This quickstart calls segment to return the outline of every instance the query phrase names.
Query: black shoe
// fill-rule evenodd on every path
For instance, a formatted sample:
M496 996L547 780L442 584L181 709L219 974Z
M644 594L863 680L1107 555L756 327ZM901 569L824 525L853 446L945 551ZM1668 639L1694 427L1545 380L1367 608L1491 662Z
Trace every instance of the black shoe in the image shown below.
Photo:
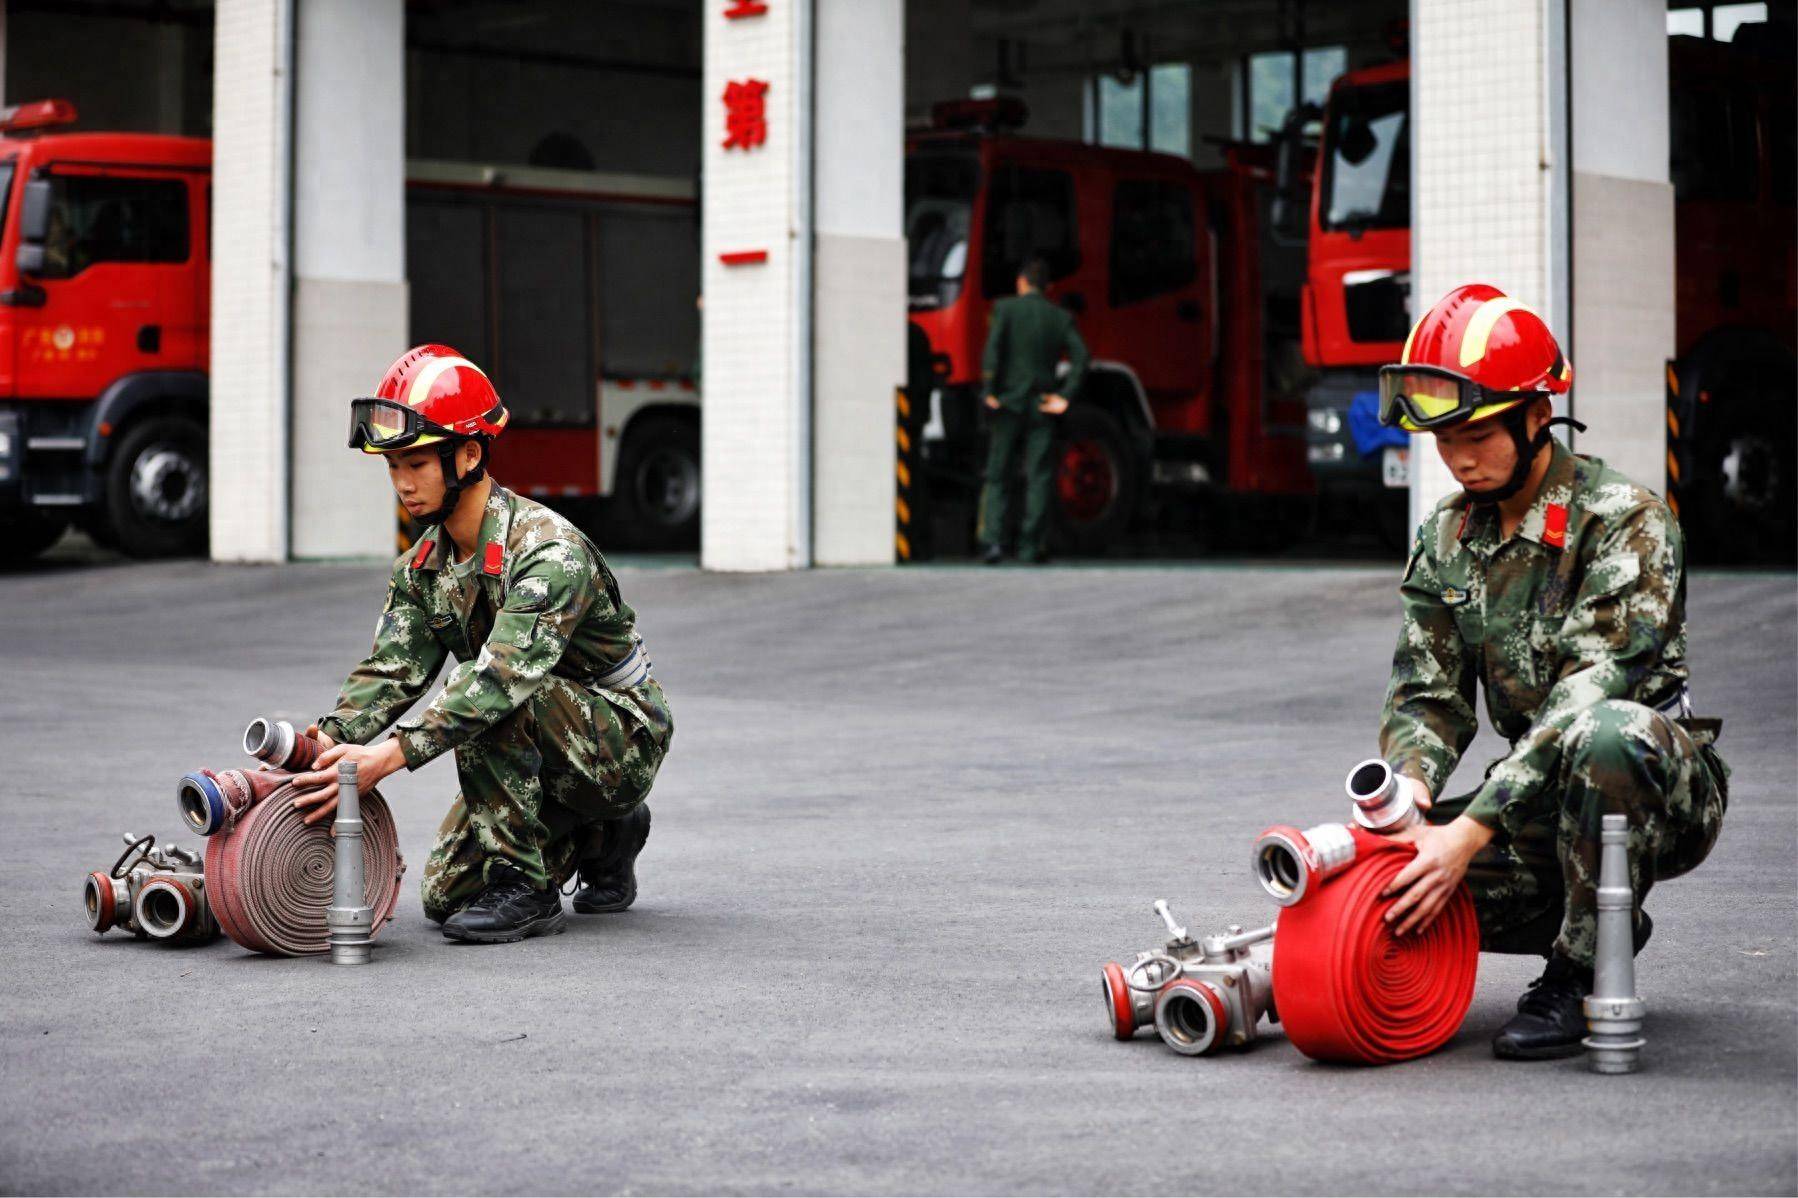
M536 890L516 871L507 869L495 872L495 880L469 904L445 919L441 930L448 939L476 943L509 943L536 936L557 934L565 931L565 918L556 889Z
M983 565L999 565L1003 560L1005 551L997 544L987 546L982 553L980 559Z
M1558 954L1551 956L1542 976L1532 983L1517 1005L1517 1012L1492 1040L1494 1055L1503 1059L1528 1060L1561 1058L1581 1053L1587 1029L1582 1003L1593 987L1591 973Z
M646 804L641 804L628 815L604 822L601 856L581 864L580 871L582 887L573 897L572 906L577 913L589 914L622 912L631 906L637 895L634 862L646 843L651 824L651 814Z

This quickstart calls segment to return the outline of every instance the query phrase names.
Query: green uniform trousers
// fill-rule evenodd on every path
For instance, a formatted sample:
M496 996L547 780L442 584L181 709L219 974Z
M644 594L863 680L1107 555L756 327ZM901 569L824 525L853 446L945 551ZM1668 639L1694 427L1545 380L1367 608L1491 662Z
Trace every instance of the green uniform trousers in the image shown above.
M444 819L425 867L421 893L426 917L441 922L483 891L495 866L509 865L540 890L561 884L600 849L601 822L627 814L646 799L673 731L659 741L649 729L598 694L568 680L552 676L518 709L455 751L461 791Z
M1032 397L1030 412L1020 413L1004 409L989 412L989 447L976 538L984 545L1003 545L1010 516L1010 482L1021 450L1025 477L1023 516L1019 534L1018 554L1025 559L1041 558L1047 551L1048 524L1054 474L1053 452L1057 430L1057 419L1035 410L1036 397Z
M1699 731L1639 703L1607 700L1580 711L1565 721L1556 776L1540 793L1535 812L1512 833L1501 832L1473 859L1466 877L1478 913L1483 951L1545 955L1555 951L1588 968L1594 963L1602 816L1609 813L1628 816L1630 873L1638 923L1642 902L1654 883L1697 867L1715 843L1727 803L1727 768L1712 746L1714 722L1692 721ZM1429 823L1444 824L1460 815L1474 797L1470 794L1438 801L1428 814Z

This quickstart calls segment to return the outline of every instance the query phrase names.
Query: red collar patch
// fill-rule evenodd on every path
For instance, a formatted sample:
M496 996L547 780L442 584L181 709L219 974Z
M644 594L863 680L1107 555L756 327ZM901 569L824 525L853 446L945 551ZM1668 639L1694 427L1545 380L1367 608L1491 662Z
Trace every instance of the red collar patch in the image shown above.
M1465 509L1456 534L1457 541L1463 539L1465 534L1466 528L1472 512L1472 504L1470 503Z
M1567 508L1560 504L1549 504L1546 510L1542 540L1544 545L1557 549L1564 548L1568 514Z
M496 541L491 541L486 544L484 553L483 572L487 575L497 577L502 574L504 557L502 545Z
M420 542L410 567L415 570L421 568L433 549L434 543L431 539L425 539Z

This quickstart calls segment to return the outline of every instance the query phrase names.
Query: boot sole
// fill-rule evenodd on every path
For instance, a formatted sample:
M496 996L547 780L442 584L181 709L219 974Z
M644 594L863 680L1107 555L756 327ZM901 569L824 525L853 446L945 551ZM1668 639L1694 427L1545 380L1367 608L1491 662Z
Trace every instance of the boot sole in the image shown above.
M1586 1050L1582 1041L1575 1041L1570 1044L1547 1046L1531 1049L1525 1049L1501 1045L1496 1042L1493 1046L1493 1053L1498 1059L1517 1060L1540 1060L1561 1059L1584 1054Z
M578 900L571 900L571 906L575 912L581 914L597 914L620 913L630 908L634 903L636 895L620 903L602 904L585 903Z
M501 932L483 932L443 929L444 936L451 940L470 943L511 943L538 936L561 934L566 930L565 914L558 910L553 915L540 918L519 927Z

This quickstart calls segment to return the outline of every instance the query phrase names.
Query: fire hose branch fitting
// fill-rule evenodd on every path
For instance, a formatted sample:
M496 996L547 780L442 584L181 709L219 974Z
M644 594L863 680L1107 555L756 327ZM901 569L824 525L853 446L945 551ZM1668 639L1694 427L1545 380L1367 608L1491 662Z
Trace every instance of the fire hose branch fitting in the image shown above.
M1355 841L1347 825L1336 823L1318 825L1303 831L1288 825L1277 825L1266 830L1255 841L1252 854L1252 866L1263 889L1283 908L1300 902L1320 885L1352 864L1355 858Z
M333 828L335 854L333 900L326 917L332 963L342 965L364 964L370 962L374 912L365 899L364 872L364 830L359 804L357 763L347 759L338 766L338 806Z
M1141 1028L1154 1025L1165 1043L1183 1055L1204 1055L1225 1044L1242 1046L1256 1037L1256 1025L1264 1015L1272 1019L1272 926L1247 933L1233 924L1224 935L1194 939L1174 918L1163 900L1154 905L1172 938L1164 949L1141 952L1127 968L1111 961L1102 968L1102 988L1112 1032L1117 1039L1128 1040Z
M1629 877L1627 816L1609 813L1602 818L1600 875L1596 898L1597 924L1594 988L1583 1004L1590 1034L1584 1041L1591 1069L1604 1075L1636 1072L1645 1040L1641 1035L1646 1005L1635 993L1633 923L1634 900Z
M297 731L289 721L264 718L254 719L246 729L243 740L243 751L276 769L291 772L303 772L312 766L323 749L322 743Z
M1352 814L1357 825L1377 833L1391 834L1419 822L1423 817L1415 803L1410 780L1394 772L1391 765L1376 757L1360 763L1351 770L1345 782L1345 790L1353 805Z
M127 848L109 872L93 871L84 880L83 896L87 919L93 930L101 934L116 926L140 936L161 940L204 941L216 936L219 929L208 905L205 878L200 856L177 845L156 848L154 836L138 837L130 833L123 834Z

